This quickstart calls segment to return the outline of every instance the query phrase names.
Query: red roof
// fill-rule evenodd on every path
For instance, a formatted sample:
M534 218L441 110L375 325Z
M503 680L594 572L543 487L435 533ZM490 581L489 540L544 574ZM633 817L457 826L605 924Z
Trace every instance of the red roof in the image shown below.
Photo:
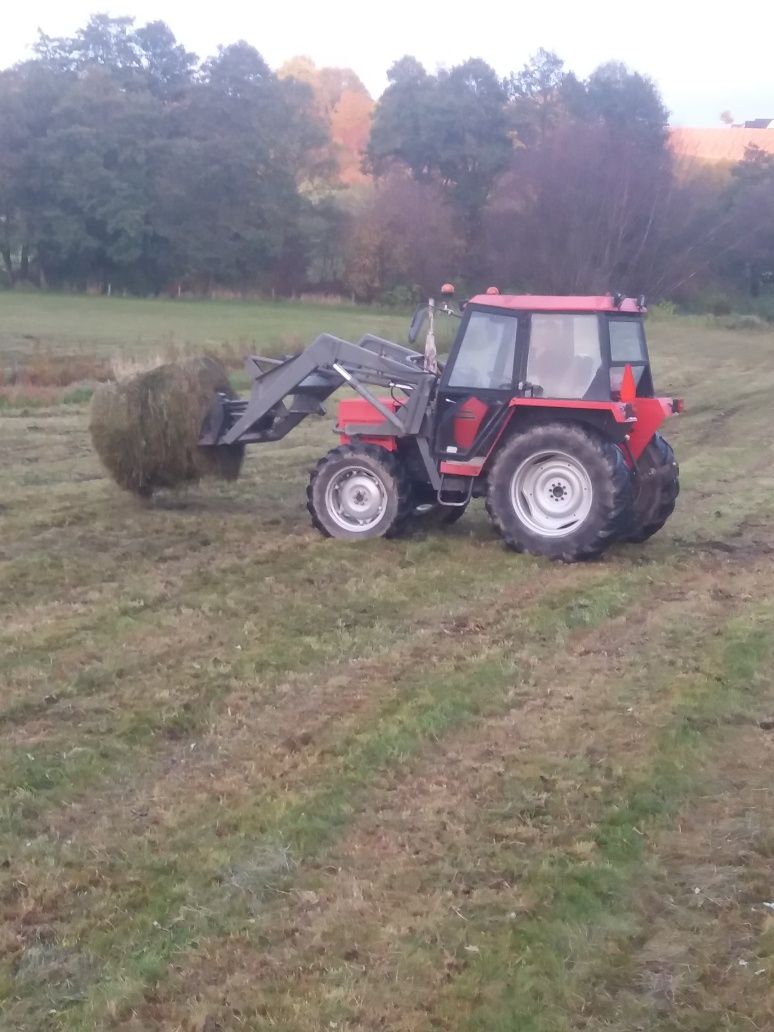
M743 160L748 147L754 146L765 152L774 154L774 129L760 129L729 127L704 129L682 128L672 128L669 132L669 144L676 157L715 163L731 162L735 163Z
M513 310L569 312L619 312L640 314L641 310L633 298L625 298L618 307L614 304L613 295L585 296L515 295L477 295L470 299L470 303Z

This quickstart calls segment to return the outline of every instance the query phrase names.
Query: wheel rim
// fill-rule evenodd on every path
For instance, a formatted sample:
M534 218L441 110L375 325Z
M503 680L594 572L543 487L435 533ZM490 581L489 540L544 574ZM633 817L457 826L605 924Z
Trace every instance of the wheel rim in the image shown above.
M511 479L511 502L520 520L533 532L548 537L562 537L573 533L586 519L590 511L593 498L593 490L590 478L584 466L575 458L565 453L546 451L533 454L519 466Z
M336 524L343 529L354 532L365 532L374 528L383 518L387 502L387 491L383 482L377 474L371 470L360 466L353 466L339 472L331 480L326 488L325 501L327 511Z

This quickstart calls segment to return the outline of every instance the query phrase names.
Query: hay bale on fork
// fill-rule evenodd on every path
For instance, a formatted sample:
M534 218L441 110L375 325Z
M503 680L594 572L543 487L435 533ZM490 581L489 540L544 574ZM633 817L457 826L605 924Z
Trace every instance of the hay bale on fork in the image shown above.
M203 421L218 391L234 396L223 364L210 355L166 364L116 382L99 385L91 403L90 428L93 445L104 467L119 486L140 496L148 497L158 488L173 488L211 476L233 481L239 476L245 446L202 447L197 444Z

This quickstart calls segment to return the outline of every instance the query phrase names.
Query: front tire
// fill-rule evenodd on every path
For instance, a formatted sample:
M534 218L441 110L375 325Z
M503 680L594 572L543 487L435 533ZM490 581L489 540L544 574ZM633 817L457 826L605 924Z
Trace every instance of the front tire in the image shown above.
M403 528L411 512L411 497L410 484L401 464L392 452L375 445L351 444L337 447L320 460L312 472L307 490L307 505L314 526L325 536L345 540L358 540L386 536L396 536Z
M551 423L536 426L511 438L503 445L492 466L488 480L487 510L507 546L517 551L568 562L596 559L621 532L630 502L631 492L630 475L619 449L609 441L577 424Z

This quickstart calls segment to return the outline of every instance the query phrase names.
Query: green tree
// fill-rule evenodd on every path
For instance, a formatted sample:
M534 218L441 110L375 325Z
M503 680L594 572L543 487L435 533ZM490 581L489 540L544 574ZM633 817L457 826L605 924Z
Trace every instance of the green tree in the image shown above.
M726 269L754 298L759 295L764 285L774 286L774 156L752 145L746 152L745 159L732 169L732 179L727 192L728 204L733 219L734 237L725 262Z
M437 108L437 79L427 74L423 66L414 57L406 56L395 63L387 73L389 84L376 106L367 151L367 165L377 175L383 175L395 162L404 164L418 180L429 178L438 167L438 138L440 126L436 124Z
M296 176L306 153L320 143L320 125L305 118L297 99L300 84L293 80L279 81L258 53L245 42L221 49L217 56L206 62L178 117L186 131L172 140L166 154L155 197L153 220L167 243L179 276L192 276L208 287L217 284L278 286L271 271L284 267L288 251L298 253L298 223L305 205L298 192Z
M390 85L376 107L368 150L369 165L377 175L383 175L393 166L405 165L419 182L440 179L457 213L462 235L467 242L464 274L475 277L480 257L477 251L481 238L481 218L496 178L506 168L512 149L506 106L508 94L490 66L475 58L431 77L414 58L405 57L389 70Z
M630 71L623 63L609 62L598 67L585 83L585 91L576 94L576 112L585 120L602 122L615 132L634 138L638 138L647 144L664 144L669 114L657 88L651 79L637 72Z
M70 84L62 73L42 67L38 62L30 61L0 73L0 246L5 274L9 283L29 278L34 267L40 276L37 249L51 204L52 182L47 157L48 137L54 126L57 106Z
M42 281L79 286L96 283L143 292L160 290L166 283L186 279L202 285L269 285L287 289L303 280L307 233L309 204L299 193L298 180L309 174L324 137L322 123L309 116L309 88L291 79L280 81L254 49L243 42L224 49L199 68L162 22L135 28L132 20L97 16L71 38L40 37L36 59L0 75L0 265L10 281L35 275Z
M576 82L572 74L565 72L564 63L555 53L540 48L518 73L510 75L505 84L509 99L509 112L512 124L521 142L528 145L543 141L549 131L556 128L560 120L566 113L565 98L570 80Z
M41 33L34 49L42 64L62 71L81 73L101 66L122 88L140 90L146 89L162 100L177 100L189 84L197 62L196 56L177 43L173 33L165 23L157 21L135 28L134 19L127 17L114 18L104 14L93 15L85 27L70 37L50 37Z

